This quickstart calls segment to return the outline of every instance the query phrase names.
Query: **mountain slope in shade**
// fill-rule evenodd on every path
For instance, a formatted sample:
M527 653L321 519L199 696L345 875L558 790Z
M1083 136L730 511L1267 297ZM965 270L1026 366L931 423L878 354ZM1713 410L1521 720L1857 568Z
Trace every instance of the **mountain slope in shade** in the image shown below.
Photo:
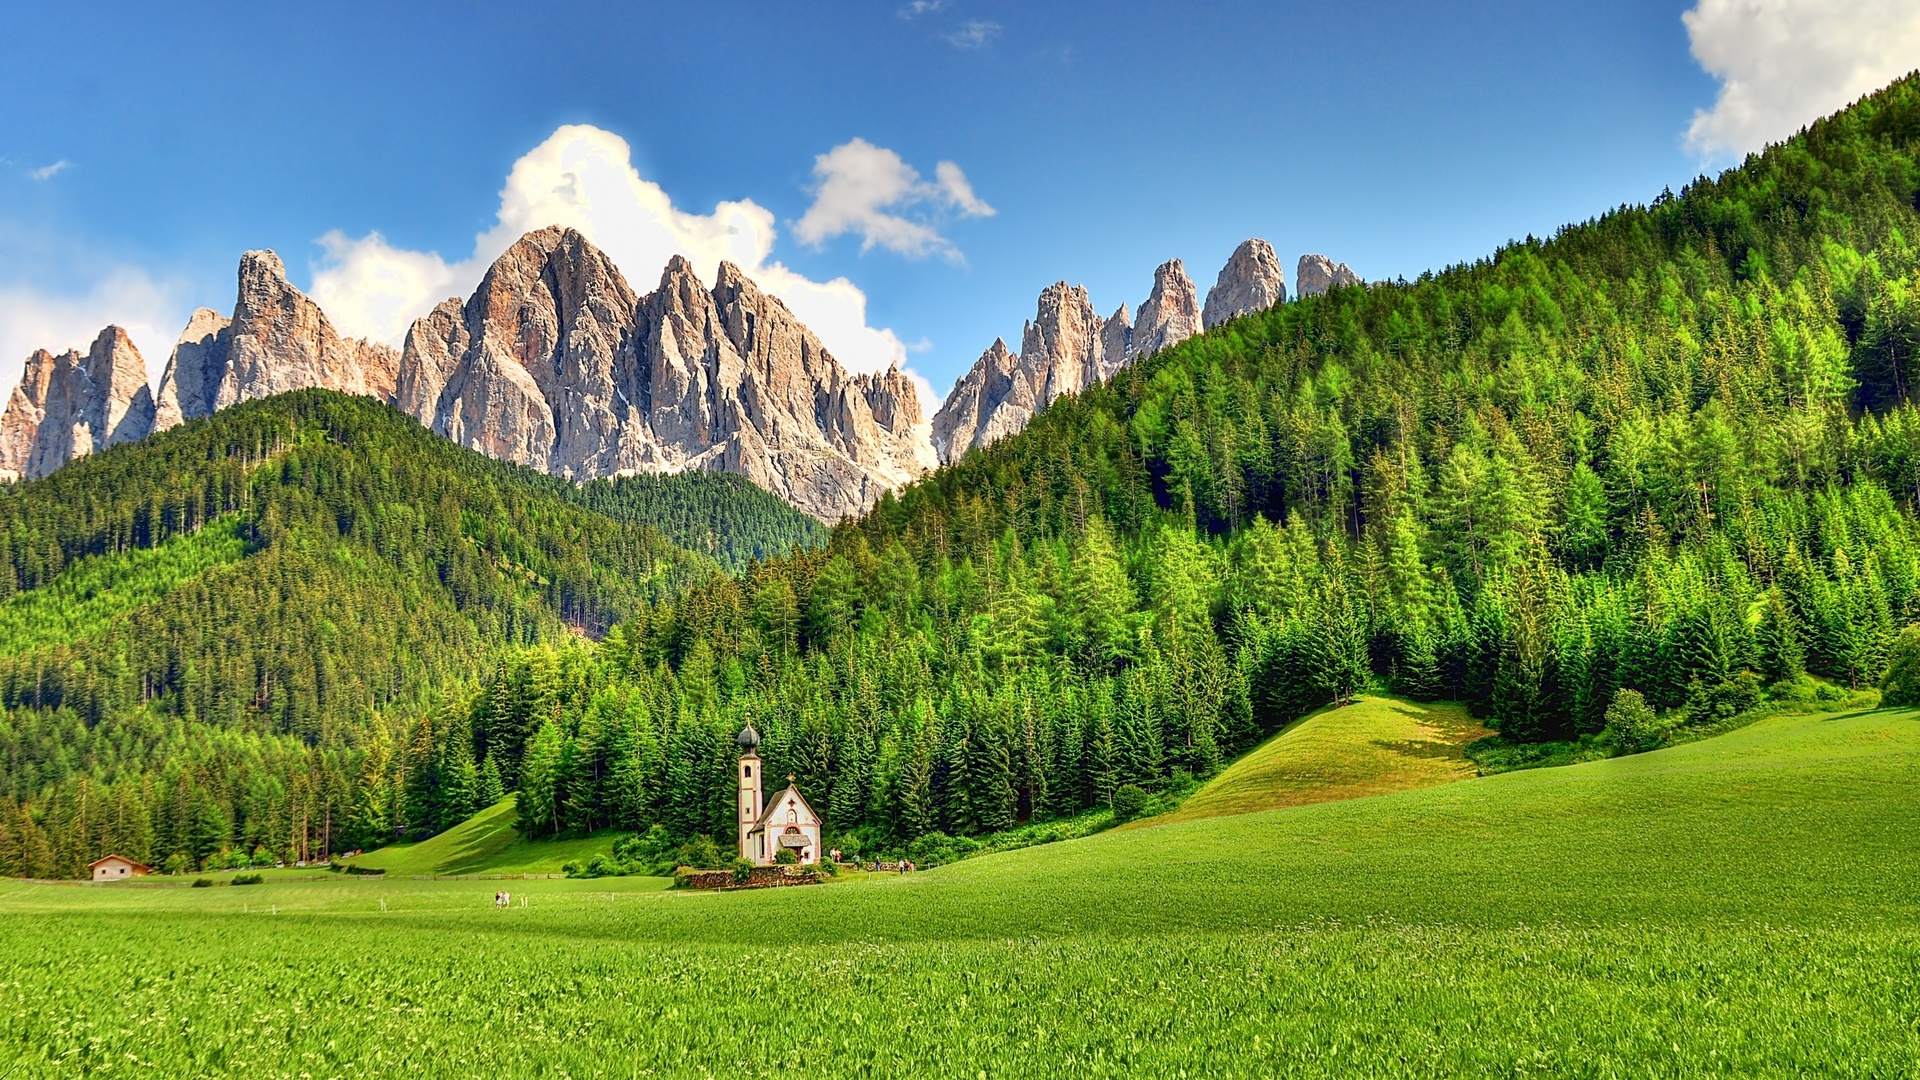
M0 708L72 708L93 721L146 713L319 737L366 723L369 710L421 704L511 646L600 634L643 605L720 571L712 559L683 550L643 523L606 516L581 505L573 484L460 449L377 402L318 389L251 401L135 444L114 447L6 492L0 504L0 606L23 604L79 575L111 581L132 607L59 639L0 648ZM171 541L199 537L213 529L239 537L241 550L183 574L166 564Z

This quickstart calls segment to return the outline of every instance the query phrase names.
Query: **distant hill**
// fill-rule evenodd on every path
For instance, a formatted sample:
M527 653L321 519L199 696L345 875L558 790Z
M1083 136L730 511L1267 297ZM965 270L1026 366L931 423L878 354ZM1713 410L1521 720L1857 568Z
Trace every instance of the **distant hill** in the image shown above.
M577 502L613 519L651 525L680 547L712 556L731 572L738 573L755 561L769 561L800 550L809 550L825 545L830 531L819 520L800 511L741 476L727 473L692 472L667 475L645 474L587 482L574 490Z
M601 633L641 608L720 571L713 559L678 548L651 526L601 515L578 504L571 483L461 449L384 404L312 389L241 404L150 438L83 457L46 477L0 491L0 813L14 818L12 834L45 833L56 868L64 874L111 846L158 858L179 849L201 856L227 846L312 852L343 836L363 770L400 765L379 746L405 735L398 720L433 704L440 690L483 677L506 648ZM404 827L406 807L360 808L360 815Z

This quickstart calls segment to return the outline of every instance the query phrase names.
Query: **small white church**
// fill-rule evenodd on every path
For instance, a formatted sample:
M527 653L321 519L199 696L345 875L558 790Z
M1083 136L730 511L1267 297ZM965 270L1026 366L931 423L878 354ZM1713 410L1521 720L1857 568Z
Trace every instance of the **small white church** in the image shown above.
M750 723L736 737L742 751L738 766L739 794L739 856L757 866L773 865L781 848L793 850L800 864L817 864L821 857L821 820L795 787L790 776L788 786L769 801L763 799L762 761L757 752L760 736Z

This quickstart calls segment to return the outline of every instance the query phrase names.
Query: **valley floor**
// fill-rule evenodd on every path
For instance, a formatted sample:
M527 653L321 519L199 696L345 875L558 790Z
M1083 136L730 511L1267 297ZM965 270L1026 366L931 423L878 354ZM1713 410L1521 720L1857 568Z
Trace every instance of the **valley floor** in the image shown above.
M1913 1075L1920 1065L1920 721L1913 712L1771 718L1719 738L1636 757L1472 779L1397 793L1154 825L970 860L908 877L879 876L813 888L713 894L665 892L657 879L492 882L281 875L258 887L0 884L0 1077L136 1073L325 1076L416 1071L434 1075L1434 1076L1528 1072L1555 1075ZM497 912L492 892L505 886L527 904Z

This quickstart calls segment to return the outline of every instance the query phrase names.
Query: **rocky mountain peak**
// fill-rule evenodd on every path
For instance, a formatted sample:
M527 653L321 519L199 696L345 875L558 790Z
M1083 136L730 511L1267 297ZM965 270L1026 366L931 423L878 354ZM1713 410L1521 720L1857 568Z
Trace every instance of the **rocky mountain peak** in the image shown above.
M229 319L210 309L200 308L195 310L176 342L163 375L156 407L155 430L166 430L191 418L207 415L213 411L220 386L225 376L231 324Z
M847 372L779 299L763 292L738 266L723 262L709 290L685 257L670 258L653 293L637 296L608 257L577 232L555 227L527 234L498 259L464 307L451 300L412 326L400 359L396 403L435 430L484 453L578 480L627 473L714 469L739 473L826 521L865 511L884 492L920 474L935 461L914 383L898 370L858 377Z
M1221 270L1214 286L1209 290L1203 312L1203 324L1208 329L1244 314L1267 310L1287 300L1287 294L1283 268L1272 246L1265 240L1254 238L1241 242Z
M196 310L170 356L156 401L156 427L164 429L235 403L297 389L321 387L392 401L399 356L390 346L340 337L318 305L288 281L282 259L269 249L244 252L238 268L236 303L230 321L207 309Z
M986 445L999 437L1021 429L1038 409L1031 373L1023 369L1021 357L1013 352L1002 338L997 338L957 383L932 421L932 442L943 463L960 459L970 448Z
M1320 295L1337 286L1364 284L1363 279L1343 263L1335 264L1328 256L1317 254L1301 255L1297 263L1295 280L1298 292L1301 297Z
M1043 408L1064 394L1076 393L1101 379L1101 321L1084 286L1071 286L1061 280L1043 290L1038 299L1035 317L1025 325L1020 353L1022 365L1032 373L1038 404Z
M1139 308L1138 318L1133 330L1130 357L1145 356L1169 347L1202 331L1201 312L1196 287L1186 274L1181 259L1172 259L1156 268L1153 288L1149 297Z
M1101 372L1103 378L1110 376L1124 364L1130 355L1133 333L1133 328L1128 307L1123 303L1103 324L1101 334Z
M41 349L29 357L23 377L0 418L0 475L11 480L44 476L67 461L116 444L142 439L153 430L155 407L143 358L125 331L116 325L103 329L85 354L73 350L58 356Z

